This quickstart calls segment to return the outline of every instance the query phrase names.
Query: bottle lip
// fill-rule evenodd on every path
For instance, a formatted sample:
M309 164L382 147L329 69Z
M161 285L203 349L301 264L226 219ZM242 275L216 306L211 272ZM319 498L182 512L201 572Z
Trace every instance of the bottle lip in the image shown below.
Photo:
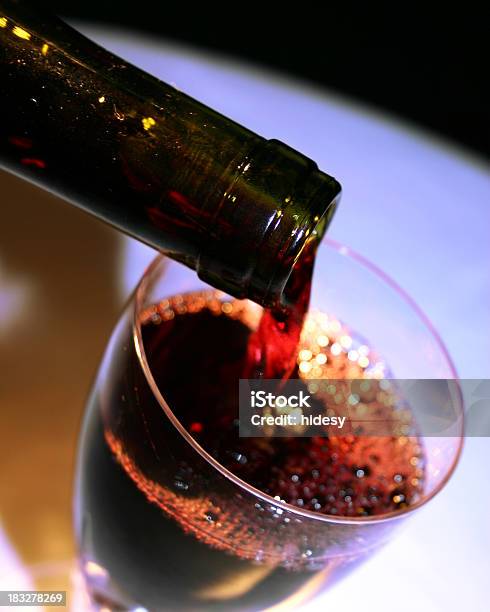
M334 178L319 170L315 162L278 140L266 140L255 136L246 150L221 177L215 192L219 194L210 207L214 212L212 221L203 234L202 247L196 261L196 271L202 280L240 299L247 298L265 307L281 307L286 305L283 295L294 267L311 235L316 231L321 237L329 224L338 203L341 186Z
M316 233L316 241L321 241L333 217L341 197L341 186L335 179L316 169L314 178L320 181L320 185L313 197L307 203L307 208L292 231L289 239L281 247L279 253L273 253L275 264L268 284L264 289L260 286L255 286L253 282L254 278L264 278L264 273L259 271L271 258L270 251L265 257L261 257L262 251L267 254L268 248L268 235L267 233L258 249L259 253L251 278L249 289L249 298L266 307L283 307L287 305L285 291L295 265L299 259L309 239Z

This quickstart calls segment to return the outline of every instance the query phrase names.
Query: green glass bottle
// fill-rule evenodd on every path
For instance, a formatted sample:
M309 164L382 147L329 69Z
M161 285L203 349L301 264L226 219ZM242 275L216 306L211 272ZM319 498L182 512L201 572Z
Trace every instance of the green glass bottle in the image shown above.
M247 297L269 307L279 302L293 266L311 233L323 233L333 213L341 190L337 181L319 170L314 162L277 140L267 140L111 54L38 6L12 0L0 0L0 165L52 191L116 227L195 269L203 280L240 298Z

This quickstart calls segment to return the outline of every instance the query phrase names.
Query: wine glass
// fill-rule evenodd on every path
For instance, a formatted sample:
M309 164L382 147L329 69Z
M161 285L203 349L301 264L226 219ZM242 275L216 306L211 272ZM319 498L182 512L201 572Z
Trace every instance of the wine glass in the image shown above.
M252 610L296 608L322 591L387 542L395 528L442 489L456 467L462 444L462 395L453 393L452 402L457 417L447 432L424 431L424 424L419 424L417 443L424 461L423 486L414 502L377 515L346 516L317 512L289 504L256 488L227 467L198 443L203 406L199 399L226 382L226 363L198 361L196 355L212 355L236 326L254 328L261 309L245 301L236 301L202 283L191 270L163 256L158 256L146 271L123 312L109 342L90 397L83 426L77 467L75 517L81 567L94 607L107 609L192 610ZM318 251L310 308L328 314L339 330L350 329L349 340L337 345L352 361L361 360L379 379L379 368L388 370L390 378L456 380L454 368L443 344L424 314L393 281L348 248L326 239ZM168 325L202 309L230 317L229 327L213 335L212 322L186 327ZM172 388L192 392L196 404L187 407L186 423L177 411ZM269 465L263 463L261 470L273 469L274 458ZM217 426L215 436L223 435Z

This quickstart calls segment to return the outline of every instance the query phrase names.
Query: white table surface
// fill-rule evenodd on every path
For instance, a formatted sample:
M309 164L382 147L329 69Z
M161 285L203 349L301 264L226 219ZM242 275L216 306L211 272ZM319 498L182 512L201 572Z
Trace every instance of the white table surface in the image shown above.
M328 234L358 251L391 275L422 307L440 333L462 378L490 378L490 174L482 161L418 129L336 95L243 64L138 36L132 33L84 27L86 32L116 53L265 136L279 138L316 160L321 168L337 177L345 187L341 205ZM488 610L490 606L490 489L489 484L490 438L468 438L460 464L448 486L425 508L415 515L391 544L304 610L374 610L378 612ZM129 292L154 252L128 239L122 278L122 292Z

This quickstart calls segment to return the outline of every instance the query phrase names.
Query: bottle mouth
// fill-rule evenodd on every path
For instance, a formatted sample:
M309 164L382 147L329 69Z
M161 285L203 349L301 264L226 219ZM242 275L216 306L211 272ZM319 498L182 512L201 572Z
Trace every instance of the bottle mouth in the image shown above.
M233 166L239 169L221 179L224 194L216 208L217 212L210 232L206 234L196 268L200 279L240 299L247 298L265 307L280 307L285 305L285 291L293 269L307 243L313 235L320 240L331 221L340 197L341 186L334 178L319 170L315 162L279 141L258 139L241 162Z
M274 272L265 293L258 300L264 306L274 308L285 308L296 301L299 288L292 281L293 271L309 243L313 242L312 246L315 251L327 230L338 206L341 197L340 185L333 179L318 170L321 179L327 178L327 184L322 186L318 191L317 197L311 200L310 207L298 224L297 228L291 231L290 240L284 244L284 248L278 257ZM260 272L256 270L253 276L259 276ZM258 265L259 267L264 260L259 260Z

